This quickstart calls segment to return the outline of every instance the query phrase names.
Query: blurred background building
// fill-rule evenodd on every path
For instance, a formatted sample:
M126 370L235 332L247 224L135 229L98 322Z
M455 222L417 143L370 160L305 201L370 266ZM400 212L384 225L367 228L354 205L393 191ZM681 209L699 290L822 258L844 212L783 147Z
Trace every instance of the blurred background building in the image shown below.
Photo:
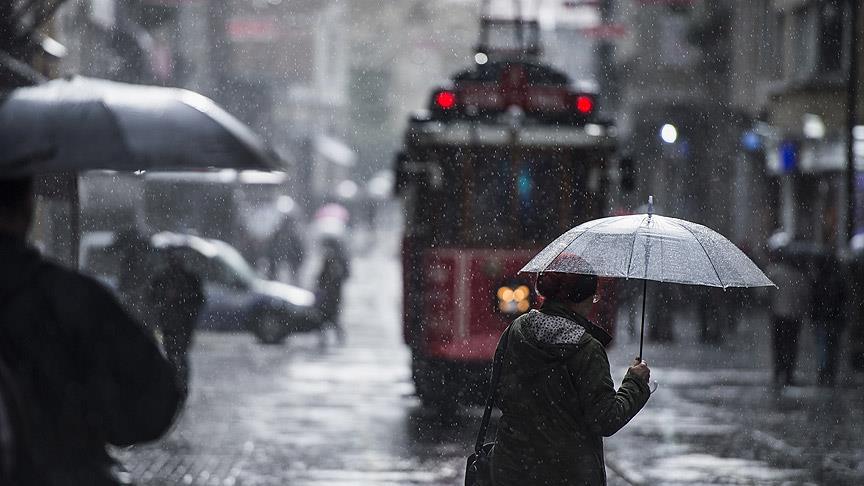
M617 0L607 2L606 31L613 34L614 53L607 91L621 94L615 99L619 123L627 141L621 152L633 161L638 190L627 199L630 207L653 192L668 213L696 219L732 237L740 246L758 252L775 230L787 233L789 237L838 248L844 246L845 199L848 74L852 49L850 5L846 0L808 1L796 0L751 2L676 0Z
M733 225L730 184L734 177L739 117L729 106L730 21L730 2L660 1L627 0L613 2L610 11L610 31L619 33L615 38L610 77L611 90L620 95L611 102L616 103L617 119L625 141L621 151L633 164L637 190L630 194L625 205L633 209L654 193L662 212L699 221L728 235Z
M521 2L523 16L537 18L543 28L544 58L578 80L597 83L603 96L600 109L617 122L622 140L620 169L609 175L621 188L614 205L621 211L635 211L650 193L656 195L662 212L700 221L725 234L757 257L771 235L779 231L788 238L845 252L851 233L850 217L849 198L862 199L863 185L847 168L849 68L861 55L860 38L855 45L852 23L850 0L763 0L750 2L689 0L540 0ZM308 210L327 201L367 197L367 182L390 167L409 111L425 105L430 88L472 62L481 0L452 0L395 2L318 0L45 0L4 2L0 16L0 81L4 87L34 83L71 72L123 81L185 87L212 97L264 136L293 166L284 184L286 192ZM492 15L513 16L515 1L490 1Z

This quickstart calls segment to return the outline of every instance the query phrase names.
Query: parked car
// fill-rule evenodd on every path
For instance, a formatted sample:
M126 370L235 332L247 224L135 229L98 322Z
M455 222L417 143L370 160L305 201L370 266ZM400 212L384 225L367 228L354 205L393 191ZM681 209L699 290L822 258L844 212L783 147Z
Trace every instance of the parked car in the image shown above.
M150 257L157 264L164 262L169 252L178 255L188 270L199 276L202 280L206 301L198 319L197 327L203 329L226 330L247 330L254 333L262 343L273 344L281 343L290 334L320 329L322 322L316 306L314 294L302 288L266 279L260 276L234 247L222 241L185 234L162 232L151 236L150 242L154 252ZM117 253L108 238L104 237L88 239L87 248L82 247L82 267L110 286L116 287L119 266Z

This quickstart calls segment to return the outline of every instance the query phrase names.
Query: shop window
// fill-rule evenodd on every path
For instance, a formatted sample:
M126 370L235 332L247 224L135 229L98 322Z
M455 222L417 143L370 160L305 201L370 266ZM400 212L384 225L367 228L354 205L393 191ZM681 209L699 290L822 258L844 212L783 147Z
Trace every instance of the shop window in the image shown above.
M774 80L780 79L782 72L782 51L783 41L782 16L772 10L771 5L772 0L761 0L758 6L753 9L753 14L758 16L759 41L758 46L758 60L759 72L763 79Z
M819 6L820 10L819 20L820 24L819 57L819 66L820 72L825 74L842 73L844 65L844 34L848 29L844 28L848 16L844 14L842 6L838 0L823 3Z
M660 56L660 60L663 64L671 66L680 66L688 64L691 60L692 54L692 49L687 38L690 26L690 19L686 14L678 13L672 13L660 19L660 31L659 36Z
M789 77L796 80L814 80L842 76L844 65L845 38L847 20L841 0L829 0L811 3L793 12L790 24L790 33L787 46L789 57Z
M815 9L810 6L795 11L791 19L790 54L790 73L792 78L799 79L809 78L815 73L817 49L817 26L818 22Z

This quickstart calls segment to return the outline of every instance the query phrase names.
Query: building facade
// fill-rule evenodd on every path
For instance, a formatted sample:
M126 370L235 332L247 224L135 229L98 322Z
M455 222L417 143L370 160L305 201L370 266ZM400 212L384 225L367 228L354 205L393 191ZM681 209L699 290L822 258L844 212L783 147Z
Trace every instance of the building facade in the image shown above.
M735 132L740 118L729 106L728 70L729 54L728 50L729 2L620 0L612 5L610 21L623 34L615 41L612 74L615 86L603 87L619 94L617 110L625 157L633 161L635 176L634 192L624 195L618 203L623 210L634 210L653 194L663 214L699 221L728 235L735 223L727 202L730 197L729 184L734 177L734 160L737 150Z
M742 135L750 147L750 155L764 166L765 203L774 209L773 214L762 219L762 230L770 229L772 247L785 248L791 259L812 277L819 271L827 271L815 265L827 257L838 257L831 271L841 272L849 287L847 322L850 326L850 350L855 364L864 353L864 328L861 324L864 313L860 297L864 282L860 235L864 218L864 185L861 176L861 122L863 85L859 67L863 62L861 36L864 26L857 0L764 0L757 2L736 2L734 6L736 55L733 61L733 102L738 110L747 113L752 124Z

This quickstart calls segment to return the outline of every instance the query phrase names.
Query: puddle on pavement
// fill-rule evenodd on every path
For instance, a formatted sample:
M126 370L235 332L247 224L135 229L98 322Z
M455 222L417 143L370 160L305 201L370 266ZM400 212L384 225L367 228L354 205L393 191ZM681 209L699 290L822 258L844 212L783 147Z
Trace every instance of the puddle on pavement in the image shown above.
M644 471L651 484L656 484L659 479L665 484L742 484L756 485L767 484L778 484L778 481L791 480L803 472L795 469L778 469L760 461L732 458L725 458L707 454L695 453L661 458L657 460Z

